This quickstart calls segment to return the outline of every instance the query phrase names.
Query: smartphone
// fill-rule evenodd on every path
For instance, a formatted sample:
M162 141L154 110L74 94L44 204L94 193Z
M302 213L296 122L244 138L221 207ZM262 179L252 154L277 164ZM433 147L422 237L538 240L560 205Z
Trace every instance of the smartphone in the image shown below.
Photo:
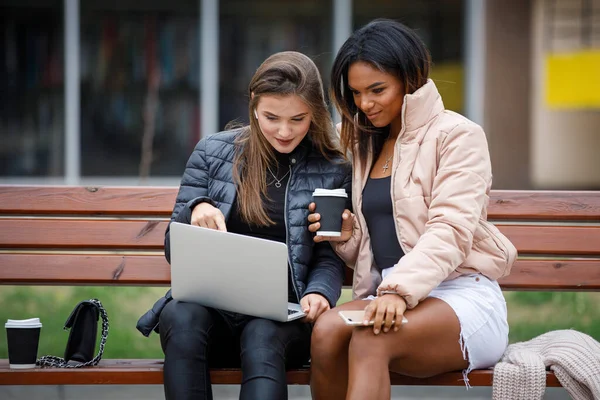
M347 325L354 326L363 326L364 316L364 310L348 310L344 311L338 311L338 313ZM404 316L401 323L405 325L408 321ZM374 320L369 321L369 326L372 326L374 324ZM395 319L392 323L395 324Z

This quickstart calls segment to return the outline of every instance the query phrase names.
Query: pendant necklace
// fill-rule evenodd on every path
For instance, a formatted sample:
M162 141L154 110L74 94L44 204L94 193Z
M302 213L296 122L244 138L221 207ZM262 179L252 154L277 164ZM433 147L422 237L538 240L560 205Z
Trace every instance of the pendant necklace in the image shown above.
M281 188L282 185L281 182L291 171L291 166L289 166L287 173L280 178L278 179L276 175L274 174L270 168L271 167L267 167L268 170L272 176L275 180L274 182L275 182L274 186L277 188Z
M394 154L392 152L392 155L386 159L385 163L382 168L383 168L383 173L386 173L388 168L389 168L389 164L392 159Z

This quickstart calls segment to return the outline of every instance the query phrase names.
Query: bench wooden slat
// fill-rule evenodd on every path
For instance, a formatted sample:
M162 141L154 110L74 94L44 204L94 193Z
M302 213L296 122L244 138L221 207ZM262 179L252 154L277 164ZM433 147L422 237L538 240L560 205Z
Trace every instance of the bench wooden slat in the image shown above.
M0 253L0 265L14 265L16 268L0 268L0 280L3 284L56 285L137 285L165 286L170 284L170 267L162 254L152 255L132 255L96 254L92 255L78 254L34 254ZM520 259L515 264L510 275L498 281L504 289L521 290L600 290L600 259L575 259L558 261L550 259ZM352 270L347 269L345 285L352 285Z
M67 219L47 220L25 219L0 219L0 248L102 248L154 250L160 250L164 248L164 236L168 221L127 220L120 221L108 220L75 220Z
M498 229L508 237L518 250L520 255L529 254L577 255L596 255L600 254L600 227L596 226L551 226L519 225L507 225L497 224Z
M492 190L488 210L488 218L498 220L593 220L600 221L600 197L596 191L526 191Z
M98 367L78 369L39 368L27 370L10 370L8 366L8 360L0 360L0 385L23 385L104 384L163 384L162 364L162 360L102 360ZM391 373L392 384L399 385L431 385L464 386L462 372L452 372L430 378L422 379L413 378ZM241 369L212 369L211 374L211 381L215 384L239 384L241 380ZM491 386L493 377L492 370L475 370L469 374L469 383L473 386ZM310 374L308 369L288 370L287 375L288 384L309 385ZM561 386L553 374L547 373L547 386Z
M590 260L585 259L555 260L549 259L545 260L539 259L518 259L514 265L509 276L500 279L499 283L503 289L508 290L585 290L596 291L600 290L600 259Z
M16 284L41 285L48 284L69 286L74 285L144 285L157 286L170 284L170 267L163 254L151 255L120 255L50 254L26 254L0 253L0 265L15 266L14 268L0 268L0 280L4 284Z
M138 215L153 215L170 216L177 192L176 187L78 187L20 186L0 186L0 214L51 214ZM505 220L517 220L521 219L534 220L546 219L555 220L600 220L600 200L594 191L518 191L492 190L490 199L488 212L490 219Z
M101 215L105 214L114 215L159 215L167 217L171 215L177 192L177 188L171 187L80 187L58 186L49 187L39 186L0 186L0 214L24 214L28 215L37 214L90 214Z
M51 219L45 220L8 218L0 220L0 248L52 248L121 249L162 250L164 245L164 234L168 221L124 220L97 220ZM498 228L511 239L521 254L591 255L600 254L600 226L556 226L534 225L513 225L497 224Z

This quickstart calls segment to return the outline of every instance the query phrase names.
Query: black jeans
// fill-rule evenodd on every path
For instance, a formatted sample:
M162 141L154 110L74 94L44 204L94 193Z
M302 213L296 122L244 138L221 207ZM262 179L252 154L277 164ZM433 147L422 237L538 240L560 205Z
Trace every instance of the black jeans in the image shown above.
M214 309L191 303L180 302L173 300L165 306L160 316L160 336L162 348L165 355L164 370L164 386L166 399L184 400L189 399L212 399L209 367L242 367L242 381L240 399L271 399L276 400L287 399L286 367L299 367L308 362L310 355L310 347L311 325L297 321L282 323Z

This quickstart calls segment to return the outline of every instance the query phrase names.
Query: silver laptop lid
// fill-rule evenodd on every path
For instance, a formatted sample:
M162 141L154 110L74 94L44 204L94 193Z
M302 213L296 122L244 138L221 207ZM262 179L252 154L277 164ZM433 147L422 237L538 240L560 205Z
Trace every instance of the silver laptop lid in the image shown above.
M170 228L171 262L171 282L173 298L182 301L194 302L210 307L280 321L288 321L288 285L287 246L283 243L173 222Z

